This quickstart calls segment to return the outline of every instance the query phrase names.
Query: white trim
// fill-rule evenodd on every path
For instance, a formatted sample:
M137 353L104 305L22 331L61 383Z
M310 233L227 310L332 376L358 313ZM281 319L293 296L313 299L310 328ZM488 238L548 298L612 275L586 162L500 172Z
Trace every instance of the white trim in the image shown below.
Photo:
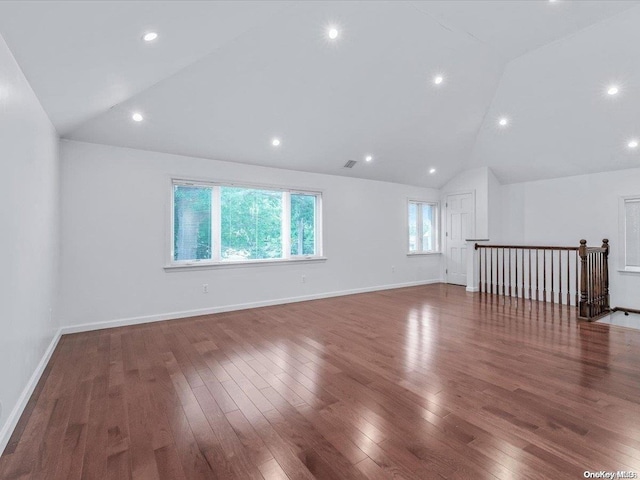
M212 214L210 230L212 245L212 259L220 259L222 255L221 243L222 241L221 220L221 194L219 188L212 188ZM175 226L173 222L176 222L174 217L170 226L171 234L173 239ZM171 264L175 265L178 263L173 260L174 250L171 251ZM175 203L175 195L171 200Z
M441 245L440 240L440 202L436 201L432 201L420 200L415 197L407 197L407 202L405 216L406 244L407 252L407 256L418 255L422 255L439 254ZM433 208L434 222L433 228L435 231L432 237L434 245L434 250L423 250L423 246L422 241L425 235L418 235L418 228L422 234L423 225L421 205L429 205ZM412 252L410 249L410 237L409 212L412 203L416 204L416 251Z
M449 255L449 238L447 234L450 228L447 210L448 210L448 200L449 196L471 194L472 196L472 203L473 207L472 214L472 220L471 227L473 231L469 238L475 238L476 234L476 213L477 209L476 204L476 189L459 191L444 192L444 200L441 204L442 215L443 219L441 225L443 226L442 231L445 231L445 235L443 238L443 246L444 260L441 267L443 270L442 275L444 279L444 282L448 284L448 273L448 265L450 260Z
M62 335L62 328L58 329L29 380L26 385L6 421L0 430L0 455L4 451L18 422L32 395Z
M633 270L632 267L627 267L625 268L617 269L618 272L623 274L640 275L640 269Z
M170 177L170 196L168 218L169 222L166 237L168 245L164 269L176 268L180 269L205 266L212 267L247 264L248 263L264 263L268 264L276 262L298 260L323 259L322 254L324 241L322 229L324 218L322 214L322 203L323 191L315 189L311 190L265 185L204 180L195 180ZM281 237L282 257L274 259L238 260L223 260L221 248L222 235L221 187L231 187L249 189L258 189L281 193L282 208L280 221L281 225ZM211 250L209 259L183 261L175 261L175 190L175 186L184 186L206 188L211 188ZM290 247L291 235L290 215L291 211L291 194L302 194L315 197L314 232L315 254L307 256L292 255Z
M626 243L626 206L627 202L632 203L640 202L640 195L625 195L619 197L619 236L621 247L618 253L618 271L624 273L632 273L632 274L640 272L640 268L631 266L627 266L626 257L627 252Z
M479 287L473 287L467 286L466 289L467 293L468 292L474 293L479 292Z
M409 257L429 256L432 255L440 255L443 253L440 251L430 251L426 252L419 252L407 253L406 256Z
M322 195L325 189L298 187L294 187L277 184L270 184L256 183L233 180L229 180L219 179L215 180L198 178L186 178L180 175L169 175L172 184L211 186L226 186L253 189L279 191L286 191L290 193L296 193L318 195Z
M214 307L202 309L174 312L128 318L61 327L61 334L67 334L91 331L133 325L213 314L269 306L301 302L305 301L386 290L431 284L442 283L443 279L430 279L432 280L408 282L402 283L329 292L308 295L255 302Z
M222 262L200 261L179 263L177 262L163 267L166 271L179 270L188 270L194 268L224 268L249 267L275 265L297 263L309 263L321 261L326 261L327 257L318 257L310 256L306 257L297 256L287 259L271 259L257 260L235 261Z
M165 257L165 264L170 264L173 262L174 254L174 233L173 231L175 219L174 217L175 213L175 200L173 179L169 178L168 184L167 199L169 199L167 214L167 220L165 223L166 234L165 235L165 249L164 253Z

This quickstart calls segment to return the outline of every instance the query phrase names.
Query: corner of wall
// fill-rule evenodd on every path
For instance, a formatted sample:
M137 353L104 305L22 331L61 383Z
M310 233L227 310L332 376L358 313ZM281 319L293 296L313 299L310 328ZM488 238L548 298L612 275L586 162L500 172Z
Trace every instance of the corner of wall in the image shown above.
M493 242L499 242L502 236L502 218L503 218L501 210L501 184L499 180L491 169L487 167L488 193L488 238Z
M8 178L12 178L0 192L0 204L16 206L1 212L0 223L21 234L4 236L0 240L0 250L12 252L0 275L0 326L3 336L0 352L0 377L2 381L0 396L4 409L0 414L0 452L4 448L57 343L60 333L53 316L58 301L60 230L60 150L59 135L4 39L0 35L0 67L3 82L7 81L8 95L0 105L0 129L5 134L0 145L0 172Z

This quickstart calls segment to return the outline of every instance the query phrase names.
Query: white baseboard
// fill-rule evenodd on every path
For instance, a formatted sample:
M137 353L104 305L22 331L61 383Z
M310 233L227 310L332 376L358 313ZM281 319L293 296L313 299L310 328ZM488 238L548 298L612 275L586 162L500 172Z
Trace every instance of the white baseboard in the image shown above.
M210 308L173 312L112 320L76 325L65 326L61 328L61 334L67 334L91 331L117 327L134 325L190 317L226 312L306 301L341 296L400 288L438 283L442 283L443 279L430 279L432 280L410 282L337 291L271 300L214 307Z
M471 287L467 286L466 289L467 292L479 292L479 287Z
M6 421L0 430L0 455L4 451L16 426L34 391L62 335L61 329L58 329L25 387L22 392L17 402L8 417Z
M62 327L57 331L5 423L0 431L0 453L4 451L16 426L62 335L132 325L232 311L291 303L341 296L430 284L443 283L443 279L433 279L431 280L410 282L329 292L249 303L222 306L202 309L174 312L91 323Z

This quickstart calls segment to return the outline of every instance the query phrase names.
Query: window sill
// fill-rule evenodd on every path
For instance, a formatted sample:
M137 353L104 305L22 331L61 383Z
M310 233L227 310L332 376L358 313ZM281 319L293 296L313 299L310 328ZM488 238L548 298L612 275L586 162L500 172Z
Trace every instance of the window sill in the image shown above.
M640 269L618 269L617 272L625 274L640 275Z
M327 257L300 257L302 258L267 260L254 260L238 262L198 262L164 265L164 271L179 271L195 269L209 269L226 268L247 267L266 266L290 264L306 263L323 262L327 260Z
M415 257L424 256L437 255L441 255L441 252L437 251L433 251L435 252L421 252L411 253L407 253L407 257Z

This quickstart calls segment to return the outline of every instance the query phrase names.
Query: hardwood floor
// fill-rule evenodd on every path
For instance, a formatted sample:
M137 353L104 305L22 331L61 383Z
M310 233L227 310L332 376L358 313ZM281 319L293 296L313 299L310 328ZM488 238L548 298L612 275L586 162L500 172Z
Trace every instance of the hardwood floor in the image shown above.
M459 286L431 285L63 336L0 462L0 479L285 479L389 479L467 479L583 478L584 470L631 471L640 474L640 331L576 322L574 310L550 305L503 305L500 298L485 303Z

